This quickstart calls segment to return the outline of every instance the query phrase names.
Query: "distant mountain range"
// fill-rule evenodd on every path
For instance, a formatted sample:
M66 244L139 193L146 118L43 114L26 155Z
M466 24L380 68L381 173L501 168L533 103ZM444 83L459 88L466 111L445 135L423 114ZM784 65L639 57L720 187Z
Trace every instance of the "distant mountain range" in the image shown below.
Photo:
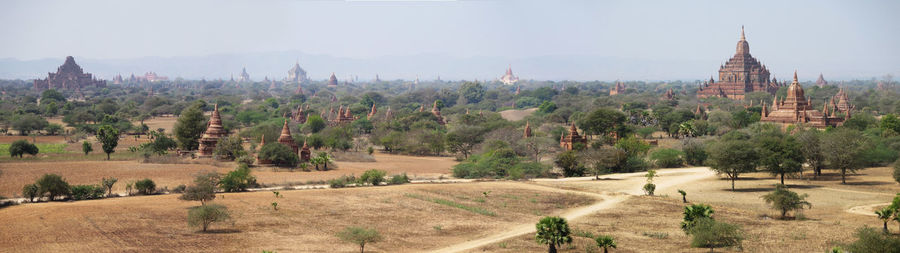
M179 77L187 79L229 79L232 75L236 77L240 74L242 66L246 68L252 79L258 81L266 77L280 80L287 76L287 72L299 58L300 64L313 80L325 80L333 71L341 81L354 77L361 81L373 80L377 73L382 80L402 79L411 80L417 76L422 80L433 80L439 76L443 80L494 80L503 75L508 65L520 79L551 80L603 81L626 80L706 80L717 71L720 61L660 60L603 57L588 55L560 55L516 58L510 57L460 57L441 55L387 56L365 59L345 58L322 55L305 54L298 51L241 54L227 54L203 56L151 57L124 59L94 59L75 56L76 62L86 71L100 78L111 80L117 73L127 78L131 73L138 75L153 71L172 80ZM35 60L0 59L0 79L24 79L45 78L48 72L55 72L57 67L63 63L65 56Z

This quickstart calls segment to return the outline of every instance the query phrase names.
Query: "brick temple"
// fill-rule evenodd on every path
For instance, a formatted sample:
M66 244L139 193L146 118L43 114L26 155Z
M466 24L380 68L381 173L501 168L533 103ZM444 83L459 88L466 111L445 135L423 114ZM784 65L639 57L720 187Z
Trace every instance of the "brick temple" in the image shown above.
M222 125L222 120L221 120L217 104L216 104L213 111L208 124L207 128L199 141L199 157L212 157L214 153L218 140L226 135L226 133Z
M65 62L58 68L56 73L48 73L48 77L44 79L38 79L34 80L33 85L35 90L58 89L73 89L78 90L89 86L102 87L106 87L106 81L95 79L91 73L84 73L83 69L77 64L72 56L67 56Z
M718 97L724 97L741 101L746 93L755 92L766 92L774 95L780 86L774 79L770 81L770 71L750 54L749 44L745 38L743 27L742 26L740 39L737 44L736 53L724 65L720 66L718 82L711 78L708 82L702 83L697 93L697 98Z
M846 118L850 117L849 109L845 116L836 115L834 105L829 110L829 103L825 103L822 111L813 109L808 98L805 95L803 88L799 83L795 71L793 80L788 88L786 97L780 100L776 97L773 102L771 112L765 103L763 103L760 122L769 122L787 124L802 124L818 128L825 128L829 126L833 127L842 125Z

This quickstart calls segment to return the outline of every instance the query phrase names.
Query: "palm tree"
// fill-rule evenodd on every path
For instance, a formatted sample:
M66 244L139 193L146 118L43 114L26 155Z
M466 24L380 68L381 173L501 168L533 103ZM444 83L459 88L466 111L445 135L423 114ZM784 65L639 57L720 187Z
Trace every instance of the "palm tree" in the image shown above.
M324 166L324 170L327 171L328 169L327 165L328 165L329 162L333 161L331 157L325 152L324 152L317 154L317 158L321 159L320 160L320 164L323 164Z
M317 156L318 157L311 157L309 161L309 163L315 166L315 170L319 171L319 165L324 163L322 158Z
M548 216L541 219L536 225L536 233L535 237L537 242L541 244L546 244L549 246L548 253L556 253L557 251L556 247L562 244L571 243L573 239L570 235L570 231L567 223L564 218L552 216Z
M883 221L883 229L885 233L889 233L889 230L887 226L887 223L893 218L895 210L889 207L886 207L880 210L876 210L875 213L879 219Z
M702 204L692 204L694 205L685 206L683 211L684 217L681 226L684 231L689 234L691 229L696 223L699 220L703 218L710 218L714 212L710 205Z
M678 192L682 195L683 199L683 203L687 203L686 198L686 192L684 190L678 189Z
M617 247L616 243L613 237L606 235L602 235L595 238L597 244L597 248L598 247L603 249L604 253L608 253L608 248L617 248Z

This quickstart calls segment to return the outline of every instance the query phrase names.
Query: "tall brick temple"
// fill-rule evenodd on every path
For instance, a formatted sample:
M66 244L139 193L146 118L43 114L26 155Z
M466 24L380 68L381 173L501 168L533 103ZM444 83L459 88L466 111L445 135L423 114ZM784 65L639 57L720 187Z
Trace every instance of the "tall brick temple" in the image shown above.
M106 87L106 81L95 79L91 73L84 73L83 69L77 64L72 56L67 56L65 62L58 68L56 73L48 73L48 77L44 79L38 79L34 80L33 85L35 90L58 89L73 89L78 90L89 86L102 87Z
M736 53L724 65L720 66L718 82L711 78L708 82L702 83L697 93L697 98L716 97L725 97L738 100L743 100L745 94L752 92L766 92L774 95L780 85L773 80L770 80L770 71L750 54L749 44L746 40L742 26L740 39L737 44Z

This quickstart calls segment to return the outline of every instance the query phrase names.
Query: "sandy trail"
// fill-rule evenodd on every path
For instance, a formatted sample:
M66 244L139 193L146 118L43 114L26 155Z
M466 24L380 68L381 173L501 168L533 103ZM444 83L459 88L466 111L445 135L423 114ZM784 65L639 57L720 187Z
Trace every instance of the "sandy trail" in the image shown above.
M889 202L887 203L880 203L867 205L855 206L850 208L846 210L846 212L860 215L871 216L878 216L874 213L875 207L882 206L886 206L892 204Z
M558 215L568 220L573 220L603 210L613 208L633 195L639 195L643 194L642 184L619 191L619 193L603 194L561 189L548 186L544 186L529 184L532 187L538 187L545 190L550 189L556 192L564 192L580 194L584 194L596 197L602 200L588 206L570 209ZM478 239L464 242L439 249L431 252L461 252L473 250L483 246L503 241L521 235L531 233L535 231L535 225L532 223L524 223L507 229L500 233L483 236ZM658 190L692 182L716 175L706 167L695 167L691 168L664 170L659 170L655 182ZM638 176L643 176L647 172L640 172L638 173L629 173L609 175L602 178L613 179L619 179ZM580 177L578 178L548 179L537 179L534 181L584 181L593 180L593 177ZM667 174L680 174L677 176L666 176Z

